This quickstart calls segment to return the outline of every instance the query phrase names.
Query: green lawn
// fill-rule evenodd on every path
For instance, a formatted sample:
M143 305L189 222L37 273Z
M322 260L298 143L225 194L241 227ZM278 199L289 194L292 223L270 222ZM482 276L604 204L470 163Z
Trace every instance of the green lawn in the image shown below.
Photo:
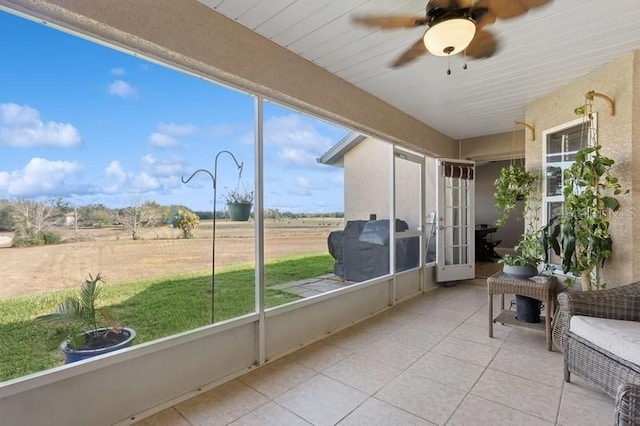
M108 305L122 323L135 329L137 333L135 343L141 343L209 324L211 320L211 274L202 273L126 283L104 285L100 298L100 306ZM41 314L52 312L60 301L77 290L66 290L46 293L33 296L0 301L0 381L6 380L46 369L61 364L63 359L60 351L51 347L52 327L33 320ZM253 312L255 304L254 267L243 266L226 269L215 274L215 317L218 321ZM297 295L268 287L279 284L327 274L332 271L333 260L328 254L272 261L265 265L266 295L266 307L276 306L298 299Z

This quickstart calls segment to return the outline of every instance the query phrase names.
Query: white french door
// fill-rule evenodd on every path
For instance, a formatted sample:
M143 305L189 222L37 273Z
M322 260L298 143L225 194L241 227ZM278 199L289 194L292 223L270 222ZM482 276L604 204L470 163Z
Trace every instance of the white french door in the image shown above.
M474 185L475 163L471 161L448 159L438 159L437 164L437 238L436 261L436 281L440 282L470 279L475 277L475 248Z

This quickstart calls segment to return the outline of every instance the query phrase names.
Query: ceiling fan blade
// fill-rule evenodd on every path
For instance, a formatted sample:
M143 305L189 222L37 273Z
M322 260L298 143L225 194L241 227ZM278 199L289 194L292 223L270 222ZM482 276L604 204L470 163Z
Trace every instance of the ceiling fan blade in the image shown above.
M468 8L472 6L473 0L430 0L430 1L427 7L427 11L433 7L436 7L448 9L455 9Z
M471 13L472 18L476 23L476 28L483 28L484 26L493 24L497 19L495 15L489 11L488 6L489 0L481 0L473 6Z
M356 16L352 18L354 22L367 26L383 29L408 28L424 25L426 24L426 18L413 16L381 16L372 15L368 16Z
M428 53L427 49L422 38L415 43L399 57L391 64L391 68L396 68L404 65L410 62L423 55Z
M507 19L515 17L523 14L528 11L528 7L521 2L517 0L489 0L488 4L489 11L498 18L503 19Z
M466 56L470 56L477 59L490 57L496 52L497 48L497 43L494 37L491 33L484 30L477 30L477 31L472 41L465 51Z
M525 14L530 9L536 8L552 2L554 0L482 0L478 3L488 3L488 7L491 13L501 19L508 19ZM473 7L477 7L477 5Z
M530 9L536 8L544 5L553 1L554 0L520 0L520 3L524 4L526 6Z

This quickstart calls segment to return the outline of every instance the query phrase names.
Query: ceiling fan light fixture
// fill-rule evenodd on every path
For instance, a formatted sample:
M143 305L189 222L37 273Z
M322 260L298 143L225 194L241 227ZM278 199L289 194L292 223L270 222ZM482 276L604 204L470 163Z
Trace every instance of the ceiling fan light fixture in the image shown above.
M471 19L464 17L459 17L443 20L431 26L425 33L423 39L425 45L429 53L438 56L445 56L457 54L467 48L475 36L476 29L476 25Z

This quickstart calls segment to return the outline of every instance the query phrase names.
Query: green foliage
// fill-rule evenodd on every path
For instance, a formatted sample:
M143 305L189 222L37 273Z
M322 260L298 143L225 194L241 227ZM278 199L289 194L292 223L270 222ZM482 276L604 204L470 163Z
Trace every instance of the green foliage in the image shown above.
M254 197L254 191L241 190L239 189L231 190L227 188L227 191L225 195L225 203L249 204L253 203Z
M524 202L521 220L527 220L526 229L521 238L514 248L517 254L513 256L507 255L500 261L505 264L515 266L537 266L543 257L543 248L539 241L540 230L536 228L539 220L540 201L538 195L538 177L519 166L512 165L501 169L499 178L495 181L496 193L494 194L498 217L495 225L500 226L504 225L514 207L519 200Z
M13 215L14 215L13 209L11 203L5 200L0 200L0 231L11 231L15 230L15 223Z
M85 345L85 337L83 333L88 331L97 334L98 329L105 326L108 328L119 328L117 322L114 317L108 309L96 307L97 301L101 293L101 288L99 284L104 282L101 274L97 274L95 277L89 274L77 295L65 298L57 307L54 313L43 315L38 318L42 322L54 323L57 328L58 334L69 341L69 347L73 349L83 349ZM98 321L102 318L102 322Z
M100 287L100 297L103 305L126 324L134 324L137 333L136 342L141 343L172 335L209 324L211 319L211 271L197 274L175 276L149 280L106 285ZM33 319L43 314L54 310L69 297L77 298L77 291L65 290L12 299L0 299L0 337L0 381L6 380L53 367L62 363L62 353L49 345L52 338L59 339L50 323ZM334 258L325 254L271 261L265 264L266 307L273 307L297 300L300 296L273 287L280 284L331 273ZM253 312L255 308L254 268L250 266L227 267L216 273L215 308L216 322L229 319Z
M561 256L563 272L580 276L584 290L603 288L604 284L599 281L598 269L604 267L606 260L612 256L613 242L609 229L608 212L619 210L620 204L617 198L623 191L618 179L609 172L615 161L600 154L601 146L582 148L576 155L575 162L564 173L565 186L564 191L564 213L559 217L553 218L547 226L547 231L543 241L546 247L552 248L556 254ZM591 274L595 270L596 282L591 282Z
M195 213L187 208L178 208L173 218L173 222L172 223L174 227L179 229L183 232L183 236L186 240L193 237L192 231L198 227L200 222L199 216Z
M523 167L511 165L501 169L499 178L495 182L496 192L494 193L497 217L496 226L503 226L507 220L517 201L527 199L535 188L538 178L523 168Z
M14 238L13 243L13 247L25 247L45 245L51 245L60 243L61 239L60 234L52 230L46 229L37 233L32 229L26 231L21 229Z

